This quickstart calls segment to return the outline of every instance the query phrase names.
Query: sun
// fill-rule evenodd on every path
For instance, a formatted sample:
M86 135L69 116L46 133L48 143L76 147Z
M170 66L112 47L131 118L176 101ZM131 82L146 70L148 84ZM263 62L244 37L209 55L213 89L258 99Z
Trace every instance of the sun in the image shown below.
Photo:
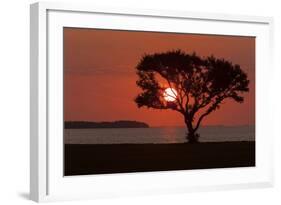
M177 94L176 90L172 88L166 88L163 94L164 99L169 102L172 102L176 100Z

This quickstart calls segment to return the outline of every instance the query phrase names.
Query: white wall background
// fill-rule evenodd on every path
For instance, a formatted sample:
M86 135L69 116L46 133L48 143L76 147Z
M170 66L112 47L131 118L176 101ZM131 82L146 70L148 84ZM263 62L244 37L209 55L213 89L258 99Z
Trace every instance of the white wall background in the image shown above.
M36 1L24 0L2 0L0 6L0 91L0 204L30 204L34 202L28 201L29 183L29 4ZM275 134L275 163L276 183L275 188L197 193L123 198L77 202L65 202L69 204L131 204L214 204L218 205L223 204L270 204L272 205L281 203L281 153L280 149L281 141L281 109L279 103L281 99L281 63L280 58L281 54L281 14L279 0L261 0L257 1L245 0L169 0L104 0L100 1L96 0L90 2L96 2L97 5L114 7L141 8L196 11L239 14L269 16L273 16L275 21L275 43L274 47L275 57L275 72L272 76L276 84L274 102L276 111L274 124ZM76 2L83 2L82 0Z

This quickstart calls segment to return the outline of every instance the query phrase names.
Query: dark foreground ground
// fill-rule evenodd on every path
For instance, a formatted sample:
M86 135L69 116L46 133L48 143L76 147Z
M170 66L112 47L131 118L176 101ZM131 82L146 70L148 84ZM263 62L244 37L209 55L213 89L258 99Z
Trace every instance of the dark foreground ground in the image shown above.
M191 169L221 168L234 167L242 167L255 166L255 142L213 142L211 143L189 144L131 144L109 145L75 145L69 144L65 145L65 175L75 175L96 174L115 173L153 171L184 170Z

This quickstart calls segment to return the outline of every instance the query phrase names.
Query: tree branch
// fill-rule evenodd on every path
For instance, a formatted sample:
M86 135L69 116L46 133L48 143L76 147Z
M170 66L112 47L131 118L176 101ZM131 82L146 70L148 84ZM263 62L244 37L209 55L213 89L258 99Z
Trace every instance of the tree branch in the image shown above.
M177 101L181 111L184 113L185 111L181 103L177 97L176 100ZM169 80L167 79L166 79L168 83L168 84L172 91L175 96L177 96L176 92L175 94L172 88L172 86Z
M208 115L218 107L218 105L222 102L224 98L220 97L214 104L210 106L210 107L205 113L200 116L195 127L194 131L197 131L198 127L199 129L200 124L204 117Z

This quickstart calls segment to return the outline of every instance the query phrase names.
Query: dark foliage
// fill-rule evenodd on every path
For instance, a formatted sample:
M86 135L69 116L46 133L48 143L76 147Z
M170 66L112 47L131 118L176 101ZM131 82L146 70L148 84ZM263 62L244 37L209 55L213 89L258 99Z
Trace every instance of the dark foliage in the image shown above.
M213 56L205 58L200 57L194 53L188 54L180 50L176 50L163 53L158 53L150 55L146 55L142 57L136 68L138 77L137 84L143 91L136 97L135 101L139 107L144 107L158 109L171 109L177 111L183 115L188 129L188 133L187 137L190 142L197 142L199 137L196 132L204 118L219 107L225 99L230 98L237 102L242 103L244 99L241 93L249 91L249 81L245 72L237 65L223 59L218 59ZM164 100L163 93L167 87L174 88L177 92L177 97L175 101L169 103ZM166 86L161 85L161 80L165 82Z

